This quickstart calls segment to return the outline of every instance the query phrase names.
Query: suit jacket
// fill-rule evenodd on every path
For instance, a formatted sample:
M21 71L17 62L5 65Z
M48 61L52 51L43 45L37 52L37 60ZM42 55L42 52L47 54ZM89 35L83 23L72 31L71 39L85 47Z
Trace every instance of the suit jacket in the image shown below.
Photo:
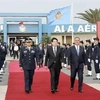
M43 46L41 51L40 47L38 47L37 50L39 57L43 57L45 53Z
M56 67L61 69L62 68L61 65L62 59L63 57L62 48L61 48L57 46L57 50L56 57L53 52L53 47L51 46L47 48L47 50L45 60L45 66L48 66L49 68L52 67L53 64L55 64L55 68Z
M78 57L77 52L75 46L73 46L69 48L68 53L68 65L70 65L72 67L78 68L80 64L81 65L85 64L86 66L86 60L84 48L82 46L78 47L80 48L79 52L79 56Z
M19 58L20 67L24 67L22 68L28 70L35 69L36 68L35 57L37 61L37 63L38 65L39 59L36 48L35 47L31 47L30 50L26 47L22 47L20 51L20 60Z

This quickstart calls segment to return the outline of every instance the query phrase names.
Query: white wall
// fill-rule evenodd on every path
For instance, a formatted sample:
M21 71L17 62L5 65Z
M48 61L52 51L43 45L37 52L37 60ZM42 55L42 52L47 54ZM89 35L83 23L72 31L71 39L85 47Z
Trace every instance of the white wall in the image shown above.
M46 17L13 17L13 18L37 18L38 19L39 18L39 19L42 19L42 24L46 24L47 23L47 20ZM0 17L0 24L3 24L3 20L4 18L12 18L12 17ZM12 24L16 24L16 23L18 24L19 22L10 22L10 23L12 23ZM27 22L27 24L30 24L31 23L31 24L34 24L33 22ZM8 22L9 23L9 22ZM24 23L25 23L25 22ZM38 23L37 24L38 24Z

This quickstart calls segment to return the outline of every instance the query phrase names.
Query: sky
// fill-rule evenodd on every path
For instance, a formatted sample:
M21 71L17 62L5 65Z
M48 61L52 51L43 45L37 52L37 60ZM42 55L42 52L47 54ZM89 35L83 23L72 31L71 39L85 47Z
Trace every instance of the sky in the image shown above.
M100 0L0 0L0 13L49 13L51 10L64 7L71 5L73 1L73 21L75 23L88 23L84 21L83 20L74 18L75 17L77 16L77 13L82 12L91 8L91 9L100 8Z

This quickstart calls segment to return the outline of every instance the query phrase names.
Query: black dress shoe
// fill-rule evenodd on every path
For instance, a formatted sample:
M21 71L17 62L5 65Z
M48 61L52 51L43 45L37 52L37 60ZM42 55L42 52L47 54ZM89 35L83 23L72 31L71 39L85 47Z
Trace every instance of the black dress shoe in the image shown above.
M78 92L83 93L83 90L78 90Z
M30 92L29 90L25 90L25 91L28 95Z
M74 88L72 87L70 87L71 92Z
M34 91L30 90L29 90L30 93Z
M55 89L55 92L59 92L58 89Z
M93 80L100 80L100 78L93 78Z
M51 90L52 93L55 93L55 90Z
M86 75L86 77L92 77L92 75Z

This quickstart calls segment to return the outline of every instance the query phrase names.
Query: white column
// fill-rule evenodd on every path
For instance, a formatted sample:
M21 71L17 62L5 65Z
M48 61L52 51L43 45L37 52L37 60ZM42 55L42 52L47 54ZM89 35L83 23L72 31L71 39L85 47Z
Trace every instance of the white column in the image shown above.
M38 44L38 36L36 36L36 44Z
M66 45L66 36L64 36L64 42Z
M8 38L8 43L6 44L10 45L9 44L10 37L8 36L7 40Z

